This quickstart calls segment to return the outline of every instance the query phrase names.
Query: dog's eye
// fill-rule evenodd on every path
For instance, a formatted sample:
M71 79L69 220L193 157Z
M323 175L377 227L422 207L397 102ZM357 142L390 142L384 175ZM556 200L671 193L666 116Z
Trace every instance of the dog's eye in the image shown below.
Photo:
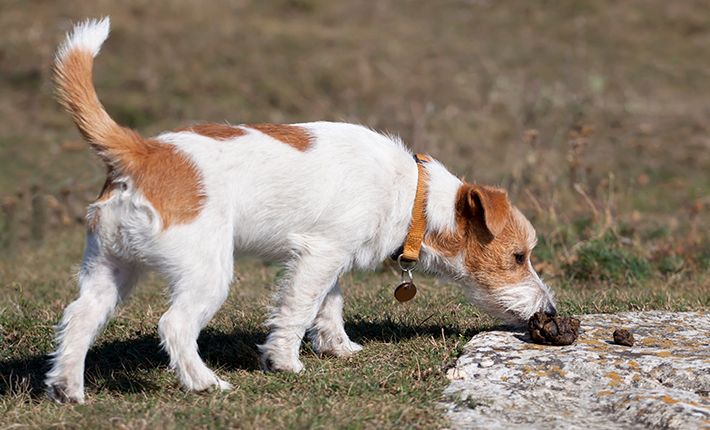
M525 262L525 254L520 253L516 253L515 255L514 253L515 260L518 265L523 265Z

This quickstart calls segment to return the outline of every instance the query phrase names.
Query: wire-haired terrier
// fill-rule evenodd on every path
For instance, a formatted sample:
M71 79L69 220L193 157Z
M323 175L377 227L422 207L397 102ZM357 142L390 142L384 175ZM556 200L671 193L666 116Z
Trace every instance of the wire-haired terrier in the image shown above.
M58 329L58 344L46 382L51 397L60 402L84 402L84 364L86 352L119 303L125 300L146 270L157 270L168 280L172 305L159 321L159 336L184 387L189 390L227 389L231 387L205 365L198 354L197 337L227 298L233 275L234 255L251 254L282 263L286 267L280 306L269 318L270 334L260 349L262 362L268 370L300 372L299 347L308 330L315 351L346 357L362 349L344 331L339 277L351 268L372 269L394 252L406 272L410 267L401 261L414 261L423 269L457 281L477 305L508 323L525 324L537 310L555 314L552 295L531 266L530 255L537 238L531 223L509 201L504 190L460 181L436 160L412 155L400 140L357 125L323 122L288 125L197 125L147 138L114 122L99 102L91 78L93 60L109 33L109 18L77 24L55 56L57 96L90 146L107 167L107 179L97 200L89 206L87 244L79 275L80 297L68 306Z

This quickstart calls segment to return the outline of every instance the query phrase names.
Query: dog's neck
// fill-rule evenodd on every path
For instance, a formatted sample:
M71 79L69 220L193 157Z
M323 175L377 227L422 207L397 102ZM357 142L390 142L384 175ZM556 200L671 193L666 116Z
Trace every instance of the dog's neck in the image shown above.
M427 220L426 233L443 233L456 231L456 196L463 182L453 175L439 162L433 160L426 164L426 170L428 177L427 185L428 189L426 208L426 216Z
M456 213L456 198L459 188L463 185L462 181L453 175L439 162L433 160L425 164L428 177L427 185L428 189L426 208L426 224L425 237L430 234L438 235L457 232ZM420 262L423 268L445 275L449 274L447 269L448 263L443 260L441 255L430 248L424 242L420 255Z

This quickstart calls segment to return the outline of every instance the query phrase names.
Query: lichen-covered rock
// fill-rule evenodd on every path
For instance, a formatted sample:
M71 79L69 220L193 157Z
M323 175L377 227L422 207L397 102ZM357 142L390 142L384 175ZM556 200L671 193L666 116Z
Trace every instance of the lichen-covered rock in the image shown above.
M574 345L558 347L533 344L527 332L495 331L480 333L467 344L456 366L465 378L453 380L445 393L451 429L597 429L604 430L627 429L710 429L710 313L678 313L653 311L641 313L624 313L609 315L584 315L578 339ZM622 326L633 332L636 338L635 347L618 346L611 339L612 331Z

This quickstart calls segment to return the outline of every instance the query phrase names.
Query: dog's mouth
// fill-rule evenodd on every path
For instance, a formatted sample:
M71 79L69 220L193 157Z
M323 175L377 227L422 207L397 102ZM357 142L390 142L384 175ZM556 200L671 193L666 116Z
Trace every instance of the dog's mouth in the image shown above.
M527 326L528 322L533 315L538 312L542 312L550 317L555 316L557 312L550 293L536 286L525 285L525 287L514 290L509 294L505 294L498 296L499 309L503 310L503 320L507 323L519 326Z
M519 288L511 290L510 294L486 294L487 297L483 298L479 295L472 295L472 301L480 306L488 313L496 317L505 323L517 328L526 328L530 319L536 312L542 312L550 317L554 317L557 313L551 294L538 288L534 289L528 288Z
M540 278L536 276L529 276L516 283L511 284L491 286L485 284L486 279L477 279L473 276L458 281L470 300L487 313L499 319L506 324L516 327L527 327L529 319L537 312L542 312L549 316L555 316L557 312L554 301L554 295Z

